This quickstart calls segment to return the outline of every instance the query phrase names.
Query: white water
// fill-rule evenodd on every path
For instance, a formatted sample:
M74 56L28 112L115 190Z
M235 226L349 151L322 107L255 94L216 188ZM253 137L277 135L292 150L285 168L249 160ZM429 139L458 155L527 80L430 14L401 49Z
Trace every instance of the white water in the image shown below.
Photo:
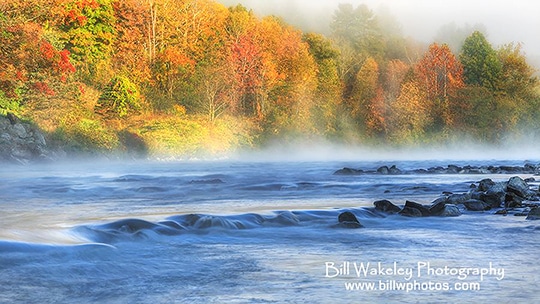
M0 171L0 303L284 303L356 303L360 302L377 303L478 303L495 301L499 303L530 303L540 300L536 287L540 279L539 255L540 223L519 217L467 212L459 217L408 218L397 215L384 217L369 210L376 199L389 199L399 205L410 199L427 205L445 191L466 192L472 183L488 177L496 181L508 180L509 175L381 175L335 176L332 172L345 166L366 169L395 164L401 169L425 168L459 162L413 161L386 162L218 162L83 163L67 165L44 165L29 167L3 167ZM358 278L351 265L351 273L335 276L329 265L339 266L345 262L393 267L414 271L412 277L391 273L374 273ZM419 263L430 263L432 269L455 271L465 268L483 269L491 267L504 270L504 277L469 275L464 281L454 275L439 273L418 273ZM360 229L333 228L340 212L346 210L354 212L365 227ZM344 283L375 283L377 291L347 291ZM207 220L207 225L186 227L187 214L198 214ZM418 283L417 289L408 292L385 284ZM464 164L524 165L519 161L468 162ZM481 289L473 291L456 291L456 283L471 287ZM172 221L186 226L178 229L168 226ZM118 220L137 219L122 225ZM431 281L432 290L417 290L426 288ZM445 283L449 290L440 290Z

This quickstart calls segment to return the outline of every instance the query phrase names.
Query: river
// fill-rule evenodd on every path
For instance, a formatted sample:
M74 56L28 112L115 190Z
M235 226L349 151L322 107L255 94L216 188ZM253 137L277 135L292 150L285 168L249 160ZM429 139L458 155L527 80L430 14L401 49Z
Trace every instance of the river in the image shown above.
M92 161L21 166L3 166L0 170L0 303L362 303L486 303L531 303L540 300L536 287L540 279L539 249L540 223L523 217L494 215L494 211L466 212L457 217L430 217L414 218L376 213L372 209L374 200L387 199L400 206L408 199L428 205L445 191L460 193L468 191L471 184L485 178L503 182L513 175L501 174L415 174L385 175L370 173L352 176L333 175L336 170L345 167L374 170L383 165L394 165L403 170L449 165L450 161L296 161L280 162L245 160L222 160L218 161L140 161L136 162ZM359 229L336 228L338 215L344 211L353 212L364 227ZM452 161L457 165L524 165L525 161L490 160L486 161Z

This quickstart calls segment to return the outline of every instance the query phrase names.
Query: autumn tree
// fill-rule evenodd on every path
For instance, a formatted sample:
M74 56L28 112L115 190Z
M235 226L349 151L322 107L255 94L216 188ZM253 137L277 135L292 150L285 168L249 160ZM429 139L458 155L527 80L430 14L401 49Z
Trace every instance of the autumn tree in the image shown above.
M259 29L263 48L263 84L260 91L262 96L267 98L266 112L268 116L268 129L276 131L285 131L289 133L312 133L311 111L312 107L312 94L316 87L316 67L313 58L310 54L308 44L303 41L301 32L286 24L280 19L272 17L262 19Z
M16 107L23 101L39 102L35 97L44 96L52 96L56 94L57 89L67 82L76 69L71 62L70 52L62 47L54 38L55 36L41 25L32 21L33 19L44 20L50 17L50 13L34 7L25 7L25 3L21 4L9 2L3 4L5 13L0 13L0 63L2 67L0 74L1 107L5 109ZM22 11L16 10L21 7ZM36 17L30 14L37 14ZM38 4L31 2L30 4Z
M386 92L388 100L395 100L399 94L401 85L404 81L406 75L410 68L410 66L401 60L397 59L387 61L385 70L383 74L383 78L382 82Z
M317 86L313 99L313 117L315 126L320 134L323 134L329 137L334 137L338 136L340 125L341 91L341 84L338 72L338 63L339 51L330 40L320 34L308 33L303 35L303 40L309 45L309 52L314 59L317 66L316 72Z
M401 87L399 96L392 104L392 112L390 117L389 130L389 139L393 142L403 144L417 144L425 140L426 128L430 123L425 93L417 81L412 80L404 83Z
M435 125L434 127L438 129L445 126L451 126L452 122L452 116L449 110L449 95L455 95L456 90L464 86L463 79L463 69L460 63L446 44L440 45L433 43L420 61L416 65L416 71L421 87L424 91L430 103L429 113Z
M129 74L137 85L141 85L149 82L151 74L150 68L153 57L148 54L148 22L152 18L150 5L152 5L151 1L135 0L128 0L118 1L112 2L114 11L116 36L113 44L114 49L112 61L112 66L115 72L119 73Z
M380 112L381 107L375 107L372 103L378 94L379 80L379 65L373 58L368 57L355 76L355 80L352 84L351 94L349 98L345 100L348 109L353 119L356 123L359 131L363 133L368 132L365 129L368 120L378 116L381 113L373 113L376 112Z

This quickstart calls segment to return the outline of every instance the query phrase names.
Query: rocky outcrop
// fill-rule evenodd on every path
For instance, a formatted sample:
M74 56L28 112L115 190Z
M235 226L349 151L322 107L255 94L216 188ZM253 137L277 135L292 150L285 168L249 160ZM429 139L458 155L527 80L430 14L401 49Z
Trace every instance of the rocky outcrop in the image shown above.
M7 116L0 116L0 162L6 162L24 164L37 161L44 161L57 159L64 154L61 150L53 148L47 143L45 135L39 128L32 124L21 120L10 112Z
M500 182L495 182L490 179L484 179L472 185L470 191L465 193L456 193L444 192L444 195L436 199L429 205L425 205L410 201L406 201L405 205L400 207L387 200L379 200L374 202L375 210L381 212L392 214L396 213L403 216L412 217L445 216L458 216L462 214L462 210L474 212L484 212L488 211L493 214L504 215L512 214L516 216L527 216L527 219L532 220L540 219L540 199L540 190L538 186L529 185L530 182L536 182L534 178L523 179L518 176L513 176L508 181Z
M402 216L413 217L422 217L437 216L442 217L453 216L457 216L461 215L461 212L457 206L447 202L446 198L441 198L436 200L430 205L425 205L411 201L407 201L403 207L400 207L387 200L379 200L374 202L375 210L390 214L394 214L396 213Z
M531 164L526 164L523 166L460 166L450 164L446 167L439 166L425 169L401 170L394 165L390 166L381 166L374 170L372 169L359 169L347 167L338 170L334 172L334 175L354 175L375 174L390 175L413 174L494 174L540 174L540 164L535 165Z

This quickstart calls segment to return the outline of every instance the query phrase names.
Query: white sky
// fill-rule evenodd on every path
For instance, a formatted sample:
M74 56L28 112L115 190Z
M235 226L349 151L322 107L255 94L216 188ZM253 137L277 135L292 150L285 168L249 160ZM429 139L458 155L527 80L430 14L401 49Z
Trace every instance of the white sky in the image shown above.
M288 23L298 26L303 25L311 30L322 31L327 27L331 17L339 3L350 3L356 6L363 3L376 12L380 6L386 6L401 24L404 35L413 37L418 40L426 42L432 42L439 29L443 25L453 22L459 27L467 25L483 24L487 30L487 38L495 47L512 42L522 42L525 53L531 59L540 63L540 1L536 0L216 0L226 5L241 3L245 6L252 9L260 16L275 14L283 17Z

